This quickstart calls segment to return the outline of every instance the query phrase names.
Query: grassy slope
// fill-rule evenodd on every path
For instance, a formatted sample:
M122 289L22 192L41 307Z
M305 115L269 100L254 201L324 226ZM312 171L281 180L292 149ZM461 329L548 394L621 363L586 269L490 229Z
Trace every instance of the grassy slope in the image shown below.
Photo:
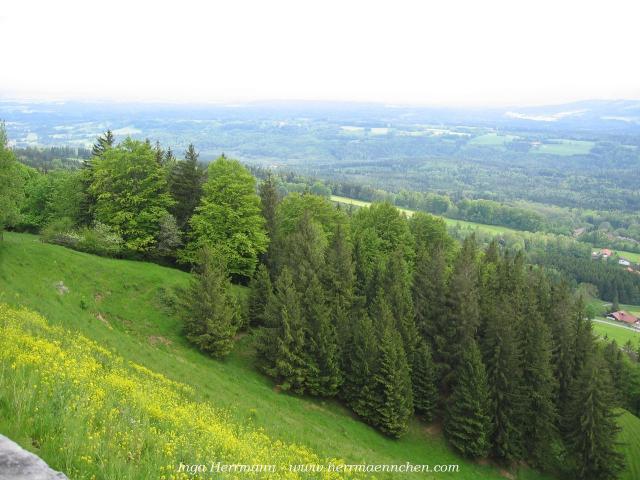
M637 417L626 411L623 410L619 422L622 427L622 431L619 439L623 444L623 452L625 453L627 464L626 469L619 480L635 480L640 479L640 418Z
M407 436L398 441L389 440L351 416L347 410L335 402L300 398L275 392L271 381L256 372L252 362L251 337L245 336L228 360L221 362L207 358L190 347L180 336L180 326L163 305L161 291L187 283L189 277L186 273L146 263L101 258L55 246L40 243L37 237L24 234L5 233L5 243L0 246L0 302L26 306L46 316L51 323L74 329L110 348L120 355L165 375L171 379L190 384L197 390L197 399L211 401L215 406L229 409L232 420L262 427L271 437L308 446L322 457L338 456L349 462L439 464L460 464L460 472L453 475L458 479L503 479L497 469L468 462L454 455L447 447L440 434L432 433L424 424L414 421ZM525 469L517 478L534 479L545 477ZM61 295L56 287L60 280L70 291ZM16 438L27 447L27 439Z

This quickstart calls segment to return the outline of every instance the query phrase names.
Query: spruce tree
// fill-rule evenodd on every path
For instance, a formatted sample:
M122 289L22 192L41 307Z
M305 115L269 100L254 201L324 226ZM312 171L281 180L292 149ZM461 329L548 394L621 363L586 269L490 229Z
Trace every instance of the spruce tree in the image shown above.
M511 270L512 264L509 257L506 256L498 261L497 270L485 280L485 288L483 301L485 313L485 329L482 341L483 358L486 369L489 394L489 411L491 419L491 452L500 462L511 463L523 454L521 430L522 401L521 390L522 383L516 326L522 322L517 300L513 296L518 287L507 283L518 278ZM507 288L512 293L506 293ZM489 267L488 272L493 272Z
M165 152L161 145L159 141L156 141L154 148L155 158L157 163L162 166L164 165L165 153Z
M612 388L608 370L601 359L593 352L582 366L571 393L570 406L567 419L567 447L575 462L574 477L583 480L612 480L617 478L624 467L624 457L619 451L618 434L621 430L616 421L615 403L612 397Z
M415 270L413 280L413 302L417 328L422 337L428 340L434 349L439 351L443 350L445 342L445 332L449 327L445 319L446 275L446 262L442 248L431 250L423 248L417 252Z
M438 400L438 391L436 387L436 372L431 353L431 349L426 341L422 339L415 350L411 373L413 390L413 400L415 411L421 415L424 420L429 421L433 419L434 413Z
M509 463L519 458L522 452L522 440L519 421L521 413L521 399L520 394L521 376L515 332L514 331L512 314L508 310L497 313L488 326L484 343L484 351L489 397L489 412L491 420L491 433L490 438L492 454L502 462Z
M520 339L522 382L521 393L523 402L522 437L525 441L527 446L524 452L533 465L543 469L548 466L549 459L552 458L552 448L557 438L556 424L558 420L554 396L557 385L551 361L552 353L552 345L548 327L539 315L533 314L520 324Z
M170 173L170 178L169 183L170 191L176 203L173 209L173 213L176 218L179 227L184 231L189 231L189 221L200 201L202 194L202 188L204 177L203 171L198 162L198 154L193 144L190 144L186 151L184 160L178 161Z
M405 351L408 359L412 359L413 353L418 340L418 332L416 327L413 306L411 286L411 278L407 264L404 258L402 249L396 249L391 254L386 262L380 285L384 291L385 297L390 307L394 320L394 329L400 333Z
M483 457L487 454L490 446L489 440L490 422L488 411L488 402L489 404L486 373L478 346L473 338L467 337L461 351L462 357L456 368L456 381L451 395L447 402L444 424L444 435L452 447L463 455L470 458Z
M240 325L239 310L231 290L231 285L224 259L218 252L205 248L198 253L198 264L194 270L190 286L183 294L181 301L184 326L187 339L193 343L201 350L215 357L220 358L229 354L233 346L234 337Z
M327 301L330 309L332 323L335 327L340 351L342 365L344 365L344 353L347 349L352 336L353 327L351 320L356 305L355 290L355 274L351 246L347 236L346 227L338 223L326 253L326 266L324 270L324 282L326 286Z
M92 148L92 156L94 159L99 157L109 148L113 147L115 140L115 138L112 131L109 129L102 135L98 137L96 142ZM89 167L88 162L90 165L90 159L89 162L85 161L85 165Z
M452 273L448 283L445 303L446 309L446 320L448 328L442 332L445 336L442 351L437 352L439 365L440 379L439 383L446 393L450 388L453 381L452 375L462 354L462 340L468 336L475 336L480 321L477 255L477 248L475 238L472 234L464 240L462 247L455 260Z
M173 167L176 161L176 158L171 148L172 147L168 147L165 153L165 156L163 161L164 165L165 165L171 168Z
M276 227L276 209L280 200L276 184L275 177L269 172L266 178L259 184L259 193L261 200L262 215L265 217L267 232L272 241L275 239Z
M265 326L262 330L258 346L258 354L263 371L274 378L283 390L290 390L297 393L303 393L307 379L309 360L306 352L304 323L302 315L300 296L295 287L293 278L289 270L285 266L275 282L275 294L269 298L266 310L265 319Z
M248 310L248 320L250 326L259 326L264 324L267 305L271 296L273 295L273 288L269 273L265 265L260 263L249 285Z
M378 361L372 380L372 388L374 395L373 424L385 434L395 438L398 438L407 432L409 420L413 413L413 399L410 372L401 336L394 328L391 320L387 319L382 327L382 332L379 338Z
M337 341L336 330L331 321L329 308L326 302L322 285L317 276L313 276L304 296L305 309L307 316L306 321L308 350L310 361L307 378L307 389L312 395L327 396L335 396L342 382L342 373L340 369L340 362Z
M284 240L284 247L280 253L279 262L282 266L287 266L296 280L298 291L302 293L307 289L312 278L324 269L325 261L325 251L328 244L327 237L321 225L314 220L310 211L305 210L298 222L293 232L286 236Z
M345 367L345 379L341 395L352 410L360 417L369 423L373 423L375 399L372 381L372 376L378 364L378 346L376 330L370 317L364 309L360 309L353 325L353 337L351 347L345 353L346 358Z
M570 386L573 379L573 355L572 351L574 338L572 331L572 321L571 308L567 309L567 305L571 302L569 290L566 283L562 282L553 286L551 290L551 303L554 307L549 314L555 320L550 323L552 335L552 361L554 376L557 380L556 403L556 410L562 417L567 408L569 398Z

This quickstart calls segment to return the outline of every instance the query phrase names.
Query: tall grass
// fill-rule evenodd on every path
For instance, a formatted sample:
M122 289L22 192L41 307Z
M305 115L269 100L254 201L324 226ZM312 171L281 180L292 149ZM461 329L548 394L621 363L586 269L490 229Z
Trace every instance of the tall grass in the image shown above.
M193 388L167 378L133 362L127 361L83 336L48 324L44 318L33 312L0 304L0 412L3 418L10 415L12 428L30 436L33 447L51 465L74 479L184 479L192 476L178 470L180 464L264 464L277 466L277 473L269 473L267 478L299 478L298 474L289 471L289 464L342 463L336 459L322 459L307 448L270 439L263 431L234 424L225 413L207 403L195 401ZM304 478L348 478L345 474L326 472ZM222 474L204 474L202 478L227 478ZM259 473L244 472L242 478L261 477Z

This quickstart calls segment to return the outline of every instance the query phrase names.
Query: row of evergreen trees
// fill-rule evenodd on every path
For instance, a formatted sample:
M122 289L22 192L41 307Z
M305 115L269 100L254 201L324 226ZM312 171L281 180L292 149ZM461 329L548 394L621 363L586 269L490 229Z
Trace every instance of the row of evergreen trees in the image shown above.
M290 195L278 204L272 179L267 178L261 186L262 205L272 243L253 279L249 307L250 322L259 327L258 364L283 390L342 399L357 415L389 436L398 437L406 432L414 412L426 420L442 419L445 436L453 447L467 457L491 457L507 465L523 460L544 470L568 465L577 477L589 479L615 478L623 465L616 441L617 431L611 380L580 300L575 300L566 284L525 263L523 255L502 250L495 241L483 252L471 236L458 247L448 235L443 221L422 213L407 219L390 204L377 204L348 215L313 195Z

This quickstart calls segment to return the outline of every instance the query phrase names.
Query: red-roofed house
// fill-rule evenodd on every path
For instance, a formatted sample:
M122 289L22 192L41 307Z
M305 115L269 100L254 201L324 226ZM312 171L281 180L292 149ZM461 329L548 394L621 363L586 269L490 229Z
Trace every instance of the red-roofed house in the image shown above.
M624 311L619 311L611 313L606 317L609 319L614 320L625 323L629 325L633 325L638 322L638 318Z

